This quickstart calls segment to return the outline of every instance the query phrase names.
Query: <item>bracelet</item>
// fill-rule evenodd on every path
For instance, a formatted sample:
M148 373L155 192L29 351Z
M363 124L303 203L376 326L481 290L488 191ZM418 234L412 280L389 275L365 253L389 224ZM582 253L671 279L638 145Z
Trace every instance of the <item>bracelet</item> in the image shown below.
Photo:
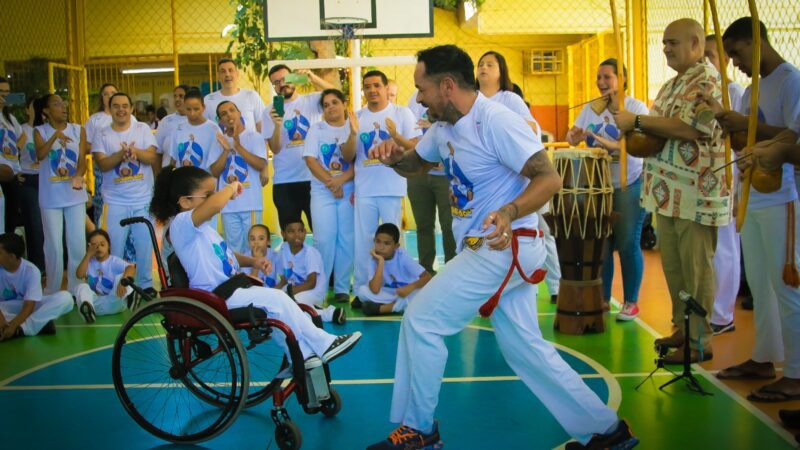
M641 125L641 117L640 115L636 115L635 117L634 124L634 130L638 132L642 132L643 131Z

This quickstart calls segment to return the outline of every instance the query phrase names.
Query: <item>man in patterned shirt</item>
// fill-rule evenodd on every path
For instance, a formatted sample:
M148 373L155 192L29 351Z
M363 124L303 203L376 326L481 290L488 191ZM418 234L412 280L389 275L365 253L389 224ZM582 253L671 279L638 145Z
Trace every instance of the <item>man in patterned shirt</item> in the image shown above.
M692 315L690 324L691 342L685 342L683 306L678 293L685 290L708 311L712 310L715 292L713 263L718 227L726 225L731 219L731 197L724 171L713 171L723 165L725 158L721 127L713 118L703 121L697 111L698 95L705 92L720 100L720 74L713 66L703 60L705 40L702 26L692 19L680 19L670 24L664 32L663 45L668 64L678 75L666 83L659 92L649 116L636 116L628 111L615 114L616 125L623 131L635 130L666 138L666 143L659 153L644 160L644 183L641 200L642 206L656 214L663 268L673 305L672 320L677 329L673 335L656 340L656 344L677 348L690 345L692 363L713 358L710 340L712 333L708 318ZM669 354L665 362L673 364L681 363L683 351Z

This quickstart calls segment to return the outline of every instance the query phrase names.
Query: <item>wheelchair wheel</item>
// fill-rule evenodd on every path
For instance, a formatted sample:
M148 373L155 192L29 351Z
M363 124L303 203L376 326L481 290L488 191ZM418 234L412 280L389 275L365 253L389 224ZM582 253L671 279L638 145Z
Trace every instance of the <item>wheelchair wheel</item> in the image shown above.
M275 434L275 440L280 450L296 450L301 448L302 444L302 435L298 426L293 421L286 421L281 423L276 427Z
M341 409L342 405L342 401L340 396L336 390L332 387L330 387L330 398L322 402L320 410L325 417L332 417L336 416Z
M164 440L179 443L198 443L217 436L230 426L244 407L248 389L249 373L246 353L235 331L225 318L209 307L199 302L177 297L168 297L141 307L122 327L114 345L112 360L112 374L116 393L129 415L148 432ZM213 392L225 393L212 403L197 393L205 389L198 386L213 386Z

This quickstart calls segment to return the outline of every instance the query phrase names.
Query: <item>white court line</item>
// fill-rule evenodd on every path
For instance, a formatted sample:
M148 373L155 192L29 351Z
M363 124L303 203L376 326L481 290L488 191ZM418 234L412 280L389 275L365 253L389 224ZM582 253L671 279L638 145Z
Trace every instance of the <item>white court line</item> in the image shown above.
M793 447L797 445L795 437L769 416L765 413L756 407L748 400L737 393L718 379L709 371L697 364L692 364L692 369L703 377L713 385L733 399L737 403L763 422L770 429L783 438ZM634 321L655 338L663 337L656 330L639 318L637 317ZM615 302L619 306L621 306L620 302L612 297L611 301Z

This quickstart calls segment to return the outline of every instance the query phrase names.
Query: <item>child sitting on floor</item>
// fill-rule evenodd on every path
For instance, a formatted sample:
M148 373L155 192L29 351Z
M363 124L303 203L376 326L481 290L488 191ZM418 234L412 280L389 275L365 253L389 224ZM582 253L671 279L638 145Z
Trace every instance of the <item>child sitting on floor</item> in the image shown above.
M25 247L23 239L14 233L0 234L0 341L5 341L13 338L41 334L55 334L55 319L71 311L73 307L73 297L66 291L59 291L47 296L42 296L41 273L35 265L22 258Z
M108 315L122 312L126 306L131 310L136 309L138 296L132 294L132 288L123 286L120 282L123 277L134 277L136 273L135 266L116 256L110 254L110 238L106 231L97 228L89 234L87 239L89 243L87 252L77 268L76 277L87 281L77 286L75 291L77 304L79 311L87 323L94 323L97 315ZM123 300L128 299L127 305Z
M328 281L325 276L321 255L316 248L304 244L306 232L303 222L298 218L294 218L282 224L282 236L284 241L277 255L278 265L278 273L280 277L280 281L276 287L287 291L297 302L317 308L323 321L344 324L346 320L345 312L342 308L331 306L322 308L328 288Z
M251 275L261 280L266 287L274 288L279 280L277 273L277 256L271 247L271 233L268 227L262 224L255 224L250 229L248 233L248 243L250 250L250 256L255 257L262 257L270 261L272 268L270 272L265 274L258 268L251 269Z
M400 246L399 242L400 234L397 226L390 223L384 223L377 228L374 239L374 246L370 252L373 258L368 272L369 284L359 287L357 293L362 303L361 308L366 316L403 312L418 290L427 284L432 277L424 268L410 257Z

